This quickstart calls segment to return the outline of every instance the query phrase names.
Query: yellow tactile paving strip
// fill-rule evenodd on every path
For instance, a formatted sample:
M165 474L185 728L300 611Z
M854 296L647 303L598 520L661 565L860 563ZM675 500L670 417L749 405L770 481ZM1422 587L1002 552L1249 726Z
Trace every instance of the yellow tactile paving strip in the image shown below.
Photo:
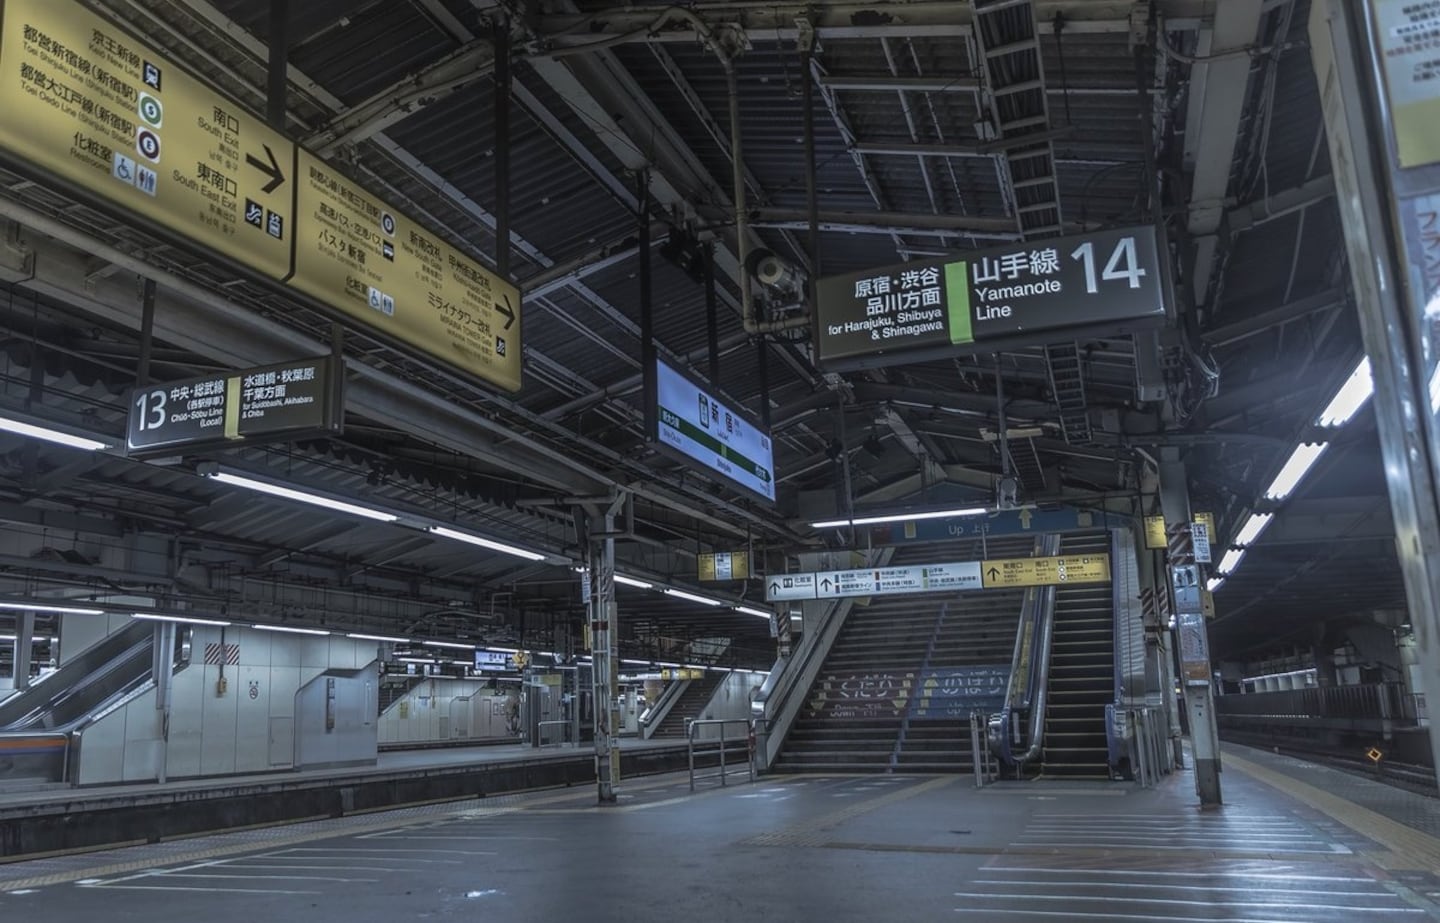
M1440 874L1440 840L1334 794L1304 783L1282 773L1271 770L1227 752L1225 764L1329 816L1359 834L1380 844L1387 851L1366 853L1366 858L1383 868L1394 870L1416 870Z

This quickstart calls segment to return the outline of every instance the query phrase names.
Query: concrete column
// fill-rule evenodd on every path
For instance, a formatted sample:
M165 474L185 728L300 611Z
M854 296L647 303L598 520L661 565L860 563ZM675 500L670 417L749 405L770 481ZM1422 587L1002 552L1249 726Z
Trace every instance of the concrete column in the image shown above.
M33 653L35 616L32 611L25 611L20 614L18 619L14 663L14 689L18 692L29 688Z
M1222 803L1218 733L1215 723L1207 627L1199 595L1205 580L1202 566L1189 562L1172 561L1169 568L1177 622L1176 630L1183 694L1189 722L1197 792L1202 806L1214 806ZM1167 525L1192 522L1185 467L1176 448L1162 449L1160 469L1160 490L1162 509Z

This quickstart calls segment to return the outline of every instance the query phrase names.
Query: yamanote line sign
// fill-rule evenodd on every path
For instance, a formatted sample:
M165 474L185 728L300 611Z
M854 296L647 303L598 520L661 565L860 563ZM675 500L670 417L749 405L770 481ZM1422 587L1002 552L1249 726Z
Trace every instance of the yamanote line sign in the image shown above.
M1022 242L952 260L921 261L825 279L818 286L816 330L820 362L830 368L874 367L990 348L1008 343L1043 342L1051 332L1117 332L1162 323L1165 317L1165 280L1154 226L1099 231L1042 241Z

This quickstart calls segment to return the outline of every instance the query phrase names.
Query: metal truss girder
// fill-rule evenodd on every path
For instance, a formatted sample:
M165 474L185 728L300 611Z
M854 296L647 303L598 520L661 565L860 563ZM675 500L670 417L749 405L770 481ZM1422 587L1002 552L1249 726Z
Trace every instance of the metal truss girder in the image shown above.
M708 22L740 29L751 42L792 42L800 36L797 18L811 21L817 39L870 39L886 37L961 37L970 34L974 16L969 4L942 0L905 0L879 5L853 2L816 4L791 2L773 3L755 2L697 3L686 6ZM658 7L621 7L607 10L543 15L536 19L537 32L543 36L571 35L581 42L635 34L635 40L694 43L695 35L692 29L667 29L650 35L645 31L654 23ZM1078 34L1130 33L1130 3L1097 3L1092 0L1043 0L1035 4L1039 18L1051 22L1057 13L1064 14L1067 31ZM1172 31L1193 30L1210 15L1211 0L1158 0L1158 12Z
M1329 174L1311 179L1301 186L1279 192L1264 199L1229 209L1225 223L1232 234L1272 221L1331 198L1335 193L1334 178Z

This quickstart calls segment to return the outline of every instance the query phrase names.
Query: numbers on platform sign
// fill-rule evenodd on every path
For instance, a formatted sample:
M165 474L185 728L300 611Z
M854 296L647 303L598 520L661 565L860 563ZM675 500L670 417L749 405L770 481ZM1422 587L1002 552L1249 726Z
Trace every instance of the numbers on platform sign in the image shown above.
M1148 273L1138 263L1135 237L1127 236L1119 240L1109 257L1100 276L1101 281L1127 281L1129 289L1138 289L1141 284L1140 280ZM1099 290L1096 273L1096 261L1094 243L1087 240L1071 253L1071 258L1083 261L1086 277L1086 290L1088 294L1097 294Z
M136 406L140 415L138 428L141 432L162 428L166 420L167 392L163 389L156 389L147 392L143 392L136 398Z

